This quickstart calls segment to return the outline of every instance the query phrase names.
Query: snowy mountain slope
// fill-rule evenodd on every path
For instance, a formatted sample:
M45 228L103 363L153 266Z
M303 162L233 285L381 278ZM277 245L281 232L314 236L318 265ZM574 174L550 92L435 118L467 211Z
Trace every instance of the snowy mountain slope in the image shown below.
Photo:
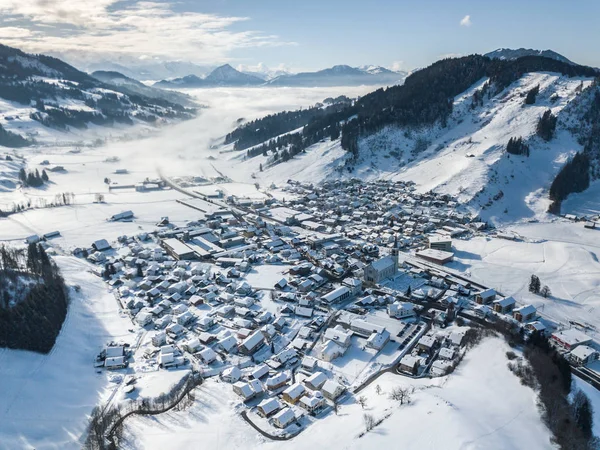
M560 54L552 50L538 50L521 48L517 49L500 48L485 54L485 56L496 59L507 60L516 59L525 56L542 56L564 62L570 64L575 64L567 58Z
M91 75L95 78L109 85L117 87L122 91L126 91L134 95L141 95L149 98L158 99L186 106L194 106L195 104L192 98L185 94L170 90L157 89L146 85L135 79L126 76L118 72L110 71L94 71Z
M484 101L481 106L471 107L473 94L486 83L488 79L482 79L454 99L453 112L445 128L438 124L418 129L389 127L359 140L359 156L354 162L340 146L339 141L325 141L311 147L288 162L268 167L268 157L260 156L246 160L240 155L234 156L249 174L266 183L273 181L280 184L290 178L316 182L333 177L357 177L370 180L381 178L416 181L419 191L435 190L455 196L485 218L497 223L502 223L518 219L540 217L546 213L549 203L547 190L555 175L567 159L582 148L575 136L567 130L572 115L571 108L562 113L563 109L577 98L581 90L591 84L592 80L588 78L562 76L555 73L537 72L526 74L507 88ZM538 120L547 108L560 118L556 136L549 142L545 142L535 135ZM508 139L523 136L530 146L530 157L508 155L505 150ZM538 84L541 90L534 105L524 105L524 95Z
M30 138L30 143L48 130L57 131L61 134L68 134L72 131L92 129L96 127L129 126L136 124L146 124L159 123L165 119L187 119L193 116L194 110L186 108L179 104L162 99L150 97L123 89L116 85L108 85L58 59L49 56L28 54L14 48L0 45L0 124L2 128L17 135ZM12 135L0 131L0 145L15 147L24 145Z

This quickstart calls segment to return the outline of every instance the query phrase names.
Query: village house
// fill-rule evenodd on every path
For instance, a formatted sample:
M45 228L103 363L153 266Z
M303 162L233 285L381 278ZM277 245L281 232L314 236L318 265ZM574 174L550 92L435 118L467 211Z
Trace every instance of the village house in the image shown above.
M299 400L298 405L305 410L310 414L314 415L323 408L326 402L324 398L320 392L316 392L314 396L304 396Z
M296 418L294 412L289 408L284 408L276 414L273 417L272 421L274 426L281 429L285 428L297 419Z
M260 330L256 330L245 339L242 342L238 347L239 352L243 354L249 355L253 354L264 345L264 336Z
M514 307L516 303L515 299L512 297L506 297L506 298L494 300L493 303L493 308L495 312L505 314L511 312Z
M367 340L367 347L372 348L379 351L390 341L390 333L385 329L380 332L373 332Z
M587 345L579 345L569 353L569 360L574 364L580 366L584 366L597 359L598 359L598 351L595 349Z
M475 300L477 304L487 304L493 301L496 297L496 293L494 289L487 289L485 290L480 292L475 295Z
M420 364L420 358L414 356L410 354L406 354L401 360L399 366L399 370L403 372L408 373L412 375L416 375Z
M261 417L266 418L270 417L282 408L283 406L277 398L271 397L272 398L265 399L260 402L257 407L257 412Z
M414 304L407 302L395 302L388 305L388 316L398 319L403 319L409 317L415 316Z
M531 321L535 319L537 314L536 308L531 305L526 305L521 307L520 307L513 310L513 315L514 319L522 323Z
M289 378L285 372L280 372L267 379L265 383L268 390L273 391L278 389L286 385Z
M305 385L310 389L315 390L319 390L327 380L327 378L325 374L321 372L315 372L315 373L304 380Z
M436 342L436 339L432 336L424 336L419 339L419 340L417 344L417 347L419 351L421 351L430 352L433 348Z
M329 328L325 331L324 336L324 340L330 340L344 347L348 347L351 343L352 332L346 331L341 325L337 325L333 328Z
M301 362L301 369L308 372L313 372L314 370L317 366L317 361L315 358L308 356L304 356Z
M256 395L250 384L242 381L237 381L232 386L234 392L244 400L242 401L247 401L251 399Z
M345 391L345 387L338 383L332 380L328 380L322 385L321 391L324 397L330 400L335 402Z
M301 397L305 394L306 390L304 386L299 383L295 383L284 390L282 396L283 400L291 404L296 404Z

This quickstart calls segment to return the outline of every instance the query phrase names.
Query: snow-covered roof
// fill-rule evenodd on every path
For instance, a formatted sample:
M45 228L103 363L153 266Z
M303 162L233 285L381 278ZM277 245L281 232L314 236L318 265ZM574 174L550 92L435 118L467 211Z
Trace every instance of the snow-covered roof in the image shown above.
M286 373L282 372L281 372L267 379L266 384L268 386L275 386L285 382L289 379Z
M251 372L251 376L256 379L258 379L264 376L269 373L269 367L265 364L261 364L261 365L257 367L254 371Z
M295 415L293 411L289 408L285 408L279 412L274 416L274 420L282 424L286 424L291 422L295 419Z
M304 380L305 383L309 383L313 386L317 388L320 388L327 380L327 378L325 374L321 372L315 372L314 374Z
M536 313L536 309L534 306L530 305L526 305L515 309L514 312L517 313L517 312L523 315L523 316L527 316Z
M223 378L226 378L231 380L236 381L240 379L242 375L241 371L238 367L234 366L233 366L223 370L222 375Z
M303 395L306 390L304 386L299 383L295 383L283 391L284 394L288 395L291 399L296 399Z
M515 299L511 296L505 298L496 300L495 299L494 304L500 305L502 307L506 307L512 305L513 305L516 303Z
M578 344L590 342L591 338L584 333L574 328L563 330L553 333L552 336L555 340L558 340L570 346L573 346Z
M571 355L577 358L582 360L586 359L591 355L597 352L595 349L586 345L580 345L570 352Z
M395 264L395 260L391 256L387 256L387 257L382 258L371 263L372 268L380 272L394 265Z
M242 343L242 344L246 349L250 350L256 347L259 343L263 341L263 336L260 330L256 330L256 331L246 338Z
M345 286L342 286L326 294L321 297L322 300L328 303L330 303L334 301L343 295L347 294L351 293L350 292L349 288Z
M327 380L323 385L321 390L324 392L329 394L333 396L334 395L344 390L344 387L338 383L332 380Z
M272 398L265 399L261 401L258 405L258 408L261 408L265 414L269 415L271 413L281 408L281 406L282 406L280 402L277 398L271 397Z
M420 360L419 358L410 354L407 354L401 359L400 364L409 367L413 368L417 365L419 364Z

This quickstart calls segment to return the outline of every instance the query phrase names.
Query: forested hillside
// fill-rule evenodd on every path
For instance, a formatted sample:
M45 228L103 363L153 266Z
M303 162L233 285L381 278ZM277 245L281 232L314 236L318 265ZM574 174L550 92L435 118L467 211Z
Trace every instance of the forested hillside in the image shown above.
M161 119L187 119L193 117L195 110L162 98L152 98L115 85L109 85L80 71L58 59L43 55L32 55L11 47L0 45L0 98L7 102L5 106L19 109L31 119L45 126L64 131L71 127L77 129L85 129L89 125L112 126L116 124L132 125L136 120L151 123ZM5 132L0 129L0 145L16 147L32 144L32 139L17 139L15 131L6 130L16 118L12 115L3 118Z
M68 298L66 286L58 268L49 258L42 246L38 244L30 244L27 249L19 250L4 246L0 246L0 347L5 347L47 353L52 349L67 314Z
M264 142L265 146L247 154L251 157L269 151L274 161L289 159L324 137L336 137L341 126L341 144L344 149L355 154L358 150L358 139L376 132L386 126L411 126L428 125L438 122L445 127L445 121L452 112L452 99L484 77L489 77L492 93L499 92L526 73L544 71L560 73L564 75L593 77L598 74L597 69L574 65L548 58L536 56L527 56L514 60L500 60L478 55L441 60L408 76L403 85L379 89L341 108L314 115L289 112L263 118L244 125L227 136L226 143L236 142L234 148L241 149ZM302 121L291 121L292 117L303 117L306 122L302 131L274 141L265 141L285 132L293 130L293 126L302 125Z

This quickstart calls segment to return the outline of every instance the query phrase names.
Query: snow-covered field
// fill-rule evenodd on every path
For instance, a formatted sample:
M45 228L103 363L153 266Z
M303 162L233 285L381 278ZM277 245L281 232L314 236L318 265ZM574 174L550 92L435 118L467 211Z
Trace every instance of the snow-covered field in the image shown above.
M600 323L600 264L598 260L599 245L597 230L585 229L582 224L563 221L558 221L553 223L525 224L508 228L522 236L524 240L516 241L487 237L478 237L468 240L454 240L455 260L448 266L469 274L474 280L496 288L505 295L513 295L519 303L535 305L541 313L556 321L566 324L571 320L597 327ZM540 277L542 284L550 287L552 294L548 299L529 293L528 286L531 274L535 274Z
M198 389L196 403L186 412L172 412L152 418L134 418L127 421L123 449L193 448L200 443L204 446L221 450L242 448L287 449L325 448L368 449L396 446L409 449L500 449L515 448L546 449L553 448L550 443L550 434L539 418L533 390L521 385L519 381L508 369L505 353L510 348L500 339L490 338L468 353L461 367L450 377L431 380L413 380L393 374L385 374L361 393L367 398L365 411L353 400L343 401L338 416L332 412L314 423L308 431L289 441L279 442L266 440L242 421L236 408L238 401L227 384L209 381ZM416 387L410 405L400 406L387 397L393 387ZM371 414L377 420L391 414L384 422L362 438L357 437L364 430L363 413ZM383 393L379 396L375 390L378 383Z

